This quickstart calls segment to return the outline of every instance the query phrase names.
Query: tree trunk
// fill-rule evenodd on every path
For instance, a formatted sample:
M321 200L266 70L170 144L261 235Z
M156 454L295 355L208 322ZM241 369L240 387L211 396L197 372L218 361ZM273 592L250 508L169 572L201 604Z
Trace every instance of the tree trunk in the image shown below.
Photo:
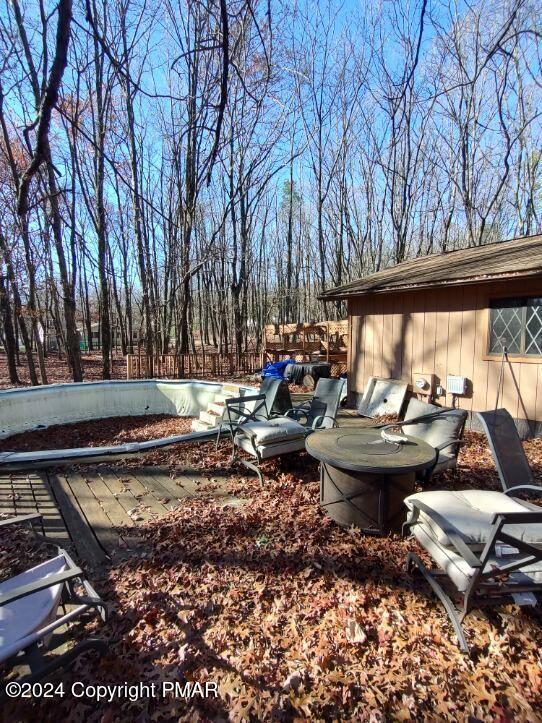
M9 377L11 384L20 384L17 371L16 358L16 342L13 324L11 306L5 282L5 276L0 273L0 310L4 334L4 341L6 353Z

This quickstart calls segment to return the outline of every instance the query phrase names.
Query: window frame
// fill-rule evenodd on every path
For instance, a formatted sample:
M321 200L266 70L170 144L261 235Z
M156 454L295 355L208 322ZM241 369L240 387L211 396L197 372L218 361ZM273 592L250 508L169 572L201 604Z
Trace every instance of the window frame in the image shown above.
M491 314L492 308L498 308L498 302L506 302L512 299L528 301L528 300L542 297L533 292L525 294L518 294L498 296L488 296L486 310L487 315L486 334L485 353L482 359L490 361L500 360L502 357L502 351L490 351L491 343L491 335L492 325ZM526 317L528 304L522 307L521 321L520 352L507 352L508 358L528 363L535 363L542 364L542 353L538 354L525 354L525 343L527 323Z

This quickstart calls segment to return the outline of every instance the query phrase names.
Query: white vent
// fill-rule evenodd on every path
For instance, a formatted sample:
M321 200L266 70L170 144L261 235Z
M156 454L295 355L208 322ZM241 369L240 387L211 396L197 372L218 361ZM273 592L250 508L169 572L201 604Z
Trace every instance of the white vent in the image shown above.
M447 375L447 389L446 391L450 394L463 395L466 393L467 385L467 380L465 377L452 375Z

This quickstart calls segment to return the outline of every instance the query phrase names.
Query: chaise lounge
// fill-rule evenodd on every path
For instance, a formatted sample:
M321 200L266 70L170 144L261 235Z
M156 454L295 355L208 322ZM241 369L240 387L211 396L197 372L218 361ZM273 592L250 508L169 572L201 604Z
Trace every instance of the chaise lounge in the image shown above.
M45 677L58 669L66 667L87 650L105 651L104 641L93 639L83 640L64 653L54 654L51 648L54 632L68 623L95 610L106 620L106 606L66 551L55 545L57 555L20 574L0 583L0 663L10 667L27 665L31 672L19 678L19 682L32 682ZM41 514L32 514L1 521L0 528L23 524L41 524ZM39 538L42 543L52 544L43 538Z

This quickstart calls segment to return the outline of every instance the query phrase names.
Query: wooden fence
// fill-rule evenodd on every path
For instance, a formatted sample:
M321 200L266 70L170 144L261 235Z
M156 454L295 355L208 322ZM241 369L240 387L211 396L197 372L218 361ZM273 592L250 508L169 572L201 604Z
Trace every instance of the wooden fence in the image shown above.
M158 378L200 378L222 376L227 376L237 373L254 373L262 367L261 354L253 352L243 353L240 359L233 353L222 355L216 352L205 354L189 354L177 355L173 354L157 355L151 357L144 354L127 354L127 379Z

